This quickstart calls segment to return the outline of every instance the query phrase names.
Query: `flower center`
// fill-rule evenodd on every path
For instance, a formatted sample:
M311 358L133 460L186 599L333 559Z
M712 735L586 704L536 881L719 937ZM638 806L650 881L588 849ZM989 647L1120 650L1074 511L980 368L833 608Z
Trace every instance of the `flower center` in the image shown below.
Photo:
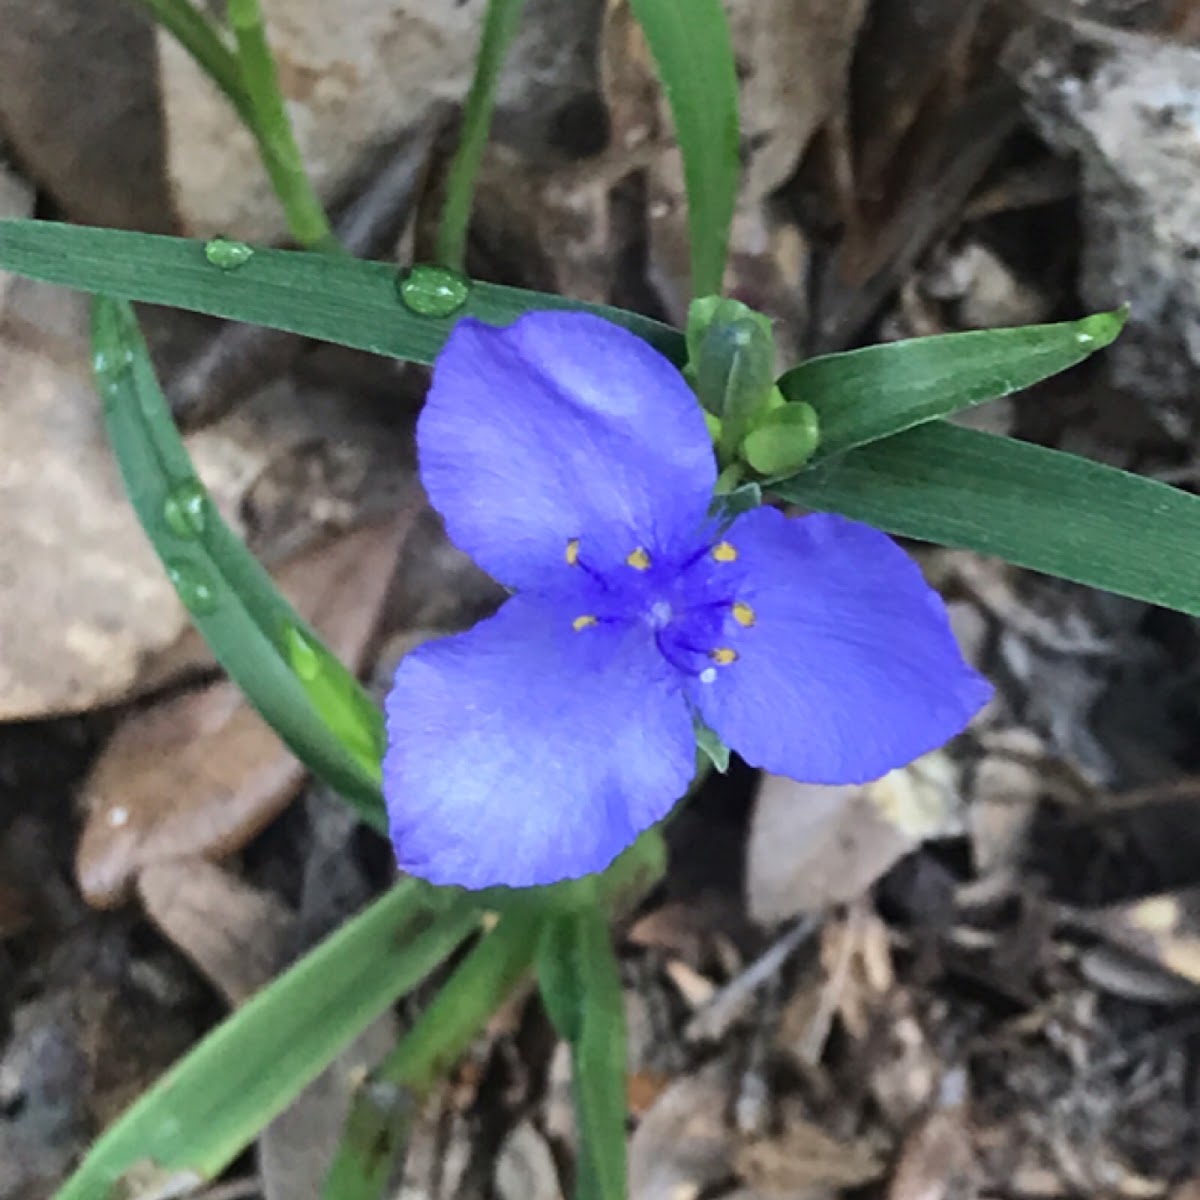
M597 570L589 563L582 539L570 539L563 555L567 566L579 570L580 595L572 620L573 630L582 635L600 625L639 623L649 630L662 657L677 670L706 684L717 680L720 670L736 663L740 655L732 641L755 627L756 615L752 607L737 595L744 579L737 546L726 540L702 543L690 553L677 556L649 552L641 545L633 547L619 567Z

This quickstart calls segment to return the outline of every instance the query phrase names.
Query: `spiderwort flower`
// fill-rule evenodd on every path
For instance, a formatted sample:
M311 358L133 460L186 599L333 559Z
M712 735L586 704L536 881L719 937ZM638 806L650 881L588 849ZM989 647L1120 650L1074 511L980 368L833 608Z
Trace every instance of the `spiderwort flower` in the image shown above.
M589 314L536 312L500 329L467 318L458 323L439 358L417 432L422 480L454 543L514 593L493 616L463 634L424 644L401 660L387 704L389 745L383 769L393 839L401 867L432 882L470 887L541 885L602 870L644 830L665 816L694 775L694 714L751 764L811 783L868 781L946 741L986 702L990 687L961 660L942 605L909 558L883 534L835 515L790 519L769 506L742 514L723 532L709 515L717 469L701 408L674 366L633 334Z

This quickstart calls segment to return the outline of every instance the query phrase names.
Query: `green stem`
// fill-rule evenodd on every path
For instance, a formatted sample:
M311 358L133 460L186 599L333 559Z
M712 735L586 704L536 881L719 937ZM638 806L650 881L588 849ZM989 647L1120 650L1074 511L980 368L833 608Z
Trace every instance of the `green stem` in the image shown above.
M255 112L248 93L243 83L241 69L236 57L223 40L215 25L188 0L136 0L154 19L176 39L225 96L246 125L253 130L255 126Z
M489 0L474 77L465 107L459 143L448 175L446 195L436 240L435 255L438 263L461 271L464 265L467 234L477 175L491 125L497 84L507 51L519 24L524 0Z
M329 252L341 249L323 208L308 177L286 110L275 65L266 36L259 0L228 0L227 13L235 38L242 79L252 109L252 118L248 123L258 142L264 165L284 209L292 237L304 248Z
M381 1200L398 1159L407 1142L413 1117L438 1080L465 1051L480 1029L531 968L544 916L534 906L509 911L467 956L399 1044L357 1094L347 1124L346 1133L321 1191L326 1200Z

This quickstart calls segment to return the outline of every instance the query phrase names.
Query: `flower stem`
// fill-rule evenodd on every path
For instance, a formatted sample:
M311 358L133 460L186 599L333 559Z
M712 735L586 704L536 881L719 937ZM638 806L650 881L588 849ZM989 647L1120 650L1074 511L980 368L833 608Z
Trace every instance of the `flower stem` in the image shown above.
M171 33L225 96L247 126L254 129L254 109L242 80L241 68L235 55L225 43L215 25L188 0L137 0L159 25Z
M505 57L520 22L524 0L489 0L475 72L464 110L460 140L449 171L446 194L435 245L437 262L457 270L462 270L465 260L466 241L476 180L491 124L497 85Z
M372 1073L371 1080L358 1089L348 1121L345 1135L325 1181L321 1196L338 1200L379 1200L386 1192L420 1105L446 1070L459 1058L484 1024L531 968L544 916L534 905L506 912L498 925L470 952L388 1058Z
M229 22L234 32L243 85L248 97L252 115L248 123L258 142L264 165L284 209L291 234L303 248L329 252L342 250L308 176L286 110L275 65L266 36L259 0L228 0L227 10Z

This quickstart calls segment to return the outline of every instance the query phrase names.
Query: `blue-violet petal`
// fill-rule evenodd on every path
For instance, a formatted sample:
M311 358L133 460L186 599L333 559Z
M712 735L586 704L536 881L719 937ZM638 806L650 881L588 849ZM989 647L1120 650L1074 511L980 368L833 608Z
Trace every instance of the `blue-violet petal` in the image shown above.
M717 474L710 439L695 397L674 365L633 334L594 315L570 312L532 312L501 329L468 318L459 321L438 358L417 433L421 477L452 541L502 584L525 590L552 589L574 541L582 561L605 569L624 563L638 548L652 555L689 537L704 518Z
M602 870L644 830L665 816L686 789L694 770L693 725L688 705L643 625L591 623L554 601L520 593L467 633L427 643L403 658L387 701L388 749L384 764L384 788L399 866L431 883L473 887L542 885Z
M925 582L918 568L893 541L871 528L834 515L820 514L790 520L777 510L764 507L740 516L725 534L733 605L721 639L726 665L717 665L688 688L706 723L752 765L810 783L841 784L872 780L940 745L961 731L992 694L989 684L963 661L940 597Z

